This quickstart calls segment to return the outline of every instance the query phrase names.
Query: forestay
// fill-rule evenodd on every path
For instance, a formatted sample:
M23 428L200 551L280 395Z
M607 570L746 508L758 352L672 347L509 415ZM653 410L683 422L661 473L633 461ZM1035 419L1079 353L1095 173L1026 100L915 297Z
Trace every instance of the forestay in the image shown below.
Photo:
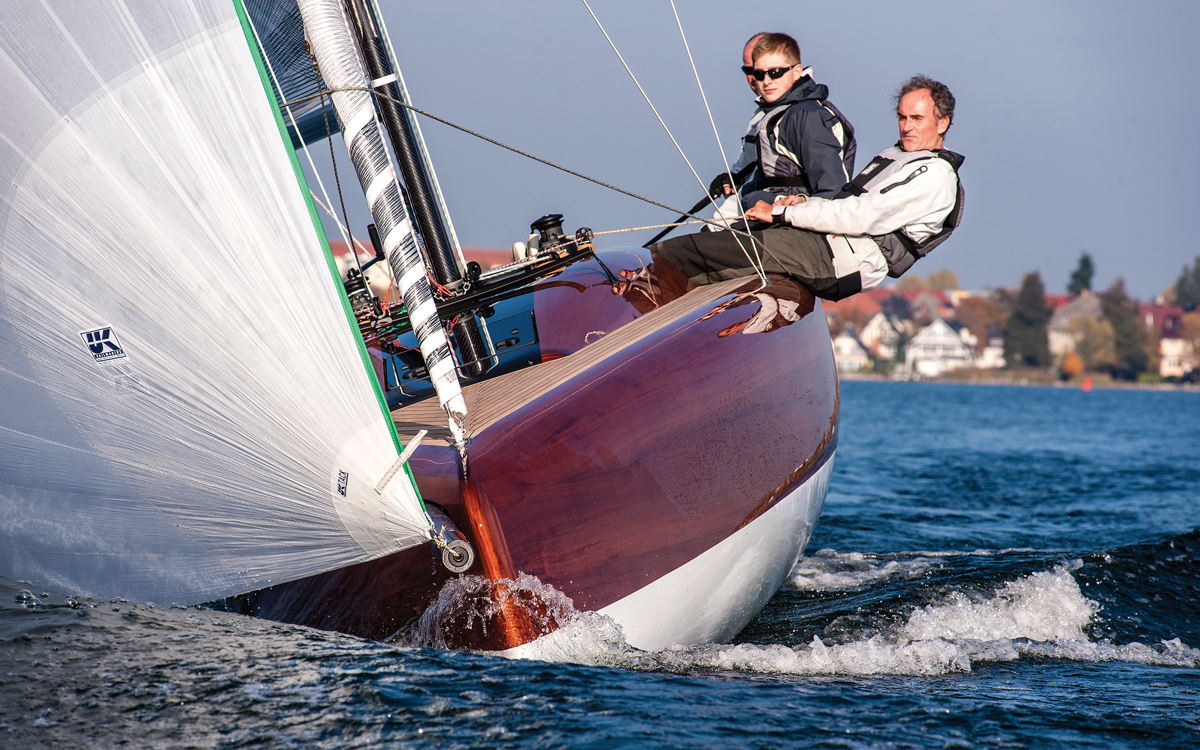
M179 603L207 600L364 561L425 541L429 523L407 471L375 491L397 458L399 445L349 313L324 240L234 0L45 2L0 5L0 401L0 575L63 592Z

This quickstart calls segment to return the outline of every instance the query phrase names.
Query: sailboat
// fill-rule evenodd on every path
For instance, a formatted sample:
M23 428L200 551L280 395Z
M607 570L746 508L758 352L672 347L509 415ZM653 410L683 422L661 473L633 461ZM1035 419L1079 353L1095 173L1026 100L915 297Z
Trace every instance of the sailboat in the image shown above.
M529 245L514 249L514 262L486 271L464 259L380 15L372 0L101 0L81 5L50 0L38 6L0 9L0 382L8 395L0 404L0 576L62 593L186 604L220 601L257 616L379 639L396 638L442 611L440 646L517 652L537 639L552 639L573 613L597 612L614 620L630 645L645 649L731 639L767 603L805 547L823 504L837 442L838 384L825 319L812 295L791 301L800 314L783 317L770 288L743 278L675 295L657 281L645 250L597 251L591 230L564 231L560 215L533 221ZM309 146L340 132L373 218L369 260L340 275L300 161ZM365 280L388 272L400 294L381 301ZM456 611L435 609L463 592L477 598Z

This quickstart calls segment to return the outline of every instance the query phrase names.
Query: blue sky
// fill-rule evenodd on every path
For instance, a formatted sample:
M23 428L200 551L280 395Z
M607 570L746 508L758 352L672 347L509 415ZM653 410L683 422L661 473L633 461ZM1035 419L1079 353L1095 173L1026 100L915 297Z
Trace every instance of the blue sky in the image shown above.
M1037 3L867 2L676 2L726 153L732 156L754 106L738 67L743 41L758 30L781 30L799 39L805 60L858 131L859 168L897 137L889 96L907 76L922 72L949 85L959 104L946 146L967 156L961 174L968 194L964 222L953 238L913 269L920 274L950 267L967 288L1015 286L1025 271L1040 270L1048 291L1062 291L1082 250L1095 257L1097 289L1123 275L1132 294L1148 300L1172 282L1200 248L1190 221L1200 210L1197 149L1191 147L1200 119L1200 44L1200 3ZM380 0L414 104L449 120L578 171L673 206L687 209L703 193L580 2L563 1L400 3ZM669 221L673 215L523 159L427 120L423 129L461 241L468 246L505 247L528 234L528 223L548 212L564 213L567 228L615 229ZM668 1L588 0L705 182L721 169L720 157ZM601 247L645 242L649 231L606 238Z

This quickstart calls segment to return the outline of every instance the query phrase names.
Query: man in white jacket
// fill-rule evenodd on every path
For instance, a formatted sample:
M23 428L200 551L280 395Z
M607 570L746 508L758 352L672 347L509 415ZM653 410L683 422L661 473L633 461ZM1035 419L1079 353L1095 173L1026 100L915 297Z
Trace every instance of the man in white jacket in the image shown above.
M682 291L695 285L753 274L757 265L770 274L790 275L823 299L841 299L876 286L887 276L897 277L946 238L960 221L964 195L956 172L963 157L943 149L943 139L953 119L954 97L944 85L920 75L906 82L896 97L900 142L878 156L833 199L785 195L772 204L760 201L746 213L754 223L754 240L728 232L699 232L652 245L655 275L662 286Z

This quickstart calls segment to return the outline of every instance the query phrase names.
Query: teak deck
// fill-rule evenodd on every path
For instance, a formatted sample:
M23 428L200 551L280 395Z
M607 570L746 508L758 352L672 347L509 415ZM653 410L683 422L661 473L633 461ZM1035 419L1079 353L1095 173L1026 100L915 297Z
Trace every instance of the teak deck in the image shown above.
M658 308L588 345L571 355L464 387L463 394L468 410L465 426L468 436L480 433L503 417L607 358L618 355L630 344L668 326L702 308L711 307L716 301L747 283L745 279L735 279L698 288L665 306ZM395 409L391 413L401 440L406 444L422 429L428 430L427 441L439 440L446 445L451 444L446 412L439 405L435 397L420 402Z

